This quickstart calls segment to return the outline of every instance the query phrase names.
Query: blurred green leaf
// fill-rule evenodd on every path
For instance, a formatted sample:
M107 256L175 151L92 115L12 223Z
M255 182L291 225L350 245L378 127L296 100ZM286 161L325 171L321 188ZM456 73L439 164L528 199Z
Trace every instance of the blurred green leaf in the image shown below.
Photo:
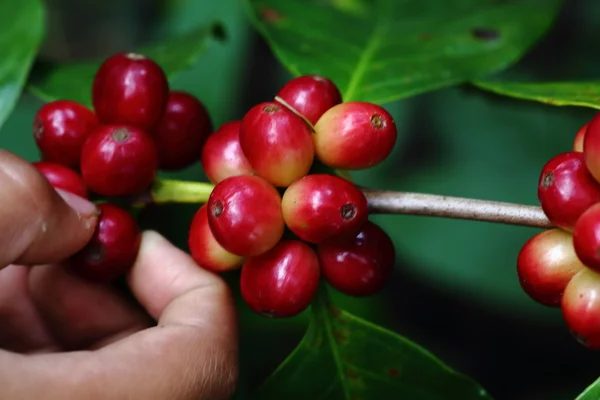
M355 100L383 103L470 80L505 68L517 61L549 28L561 4L560 0L462 0L458 1L386 0L369 1L365 0L248 0L252 21L269 43L278 58L294 74L322 74L334 80L341 90L346 101Z
M0 39L0 53L2 57L2 66L0 70L0 127L2 126L14 108L24 85L45 33L45 10L40 0L20 0L3 3L0 15L0 25L2 29L2 35Z
M367 399L404 398L413 400L474 399L492 399L485 390L469 378L452 370L427 351L405 338L343 311L331 303L325 285L322 285L312 305L312 317L306 334L296 349L259 389L255 397L262 400L275 399Z
M575 400L598 400L600 397L600 378L595 381L582 392Z
M600 81L572 82L519 82L488 80L478 80L471 83L482 89L498 94L519 99L536 101L556 106L580 106L600 109Z
M58 64L54 63L41 63L36 66L29 85L30 91L45 101L50 101L58 99L67 99L77 101L91 107L91 87L95 73L103 60L96 61ZM204 25L196 28L183 35L168 38L160 42L137 49L134 51L142 53L156 61L165 71L170 80L178 73L193 65L202 53L206 50L208 41L212 38L221 39L223 28L220 24L215 23L208 26Z

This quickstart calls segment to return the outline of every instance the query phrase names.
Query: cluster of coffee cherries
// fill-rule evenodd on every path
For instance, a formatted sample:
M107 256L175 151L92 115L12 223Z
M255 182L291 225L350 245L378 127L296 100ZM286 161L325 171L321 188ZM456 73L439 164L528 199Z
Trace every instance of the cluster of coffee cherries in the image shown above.
M366 102L343 102L340 92L331 79L316 75L305 75L290 79L271 100L254 105L238 120L225 123L207 138L202 151L201 161L205 174L215 186L207 202L197 212L192 221L189 234L189 249L198 264L217 272L241 269L240 286L242 297L251 310L261 315L280 318L296 315L308 307L316 292L321 278L340 292L353 296L367 296L379 292L391 273L395 258L394 246L388 235L376 224L369 219L367 200L364 193L350 181L335 174L321 171L366 169L378 164L389 156L397 139L396 125L391 115L382 107Z
M577 340L591 349L600 349L600 112L589 121L575 135L572 151L561 153L550 159L543 167L538 184L538 196L542 209L555 228L549 229L535 235L523 246L518 256L517 267L520 283L525 292L537 302L552 307L560 307L567 326Z
M152 59L136 53L117 53L106 59L96 72L91 90L93 110L76 101L62 99L48 102L39 109L33 122L33 135L42 160L33 163L54 187L97 202L100 213L97 228L90 242L67 263L73 271L93 281L108 282L120 277L131 268L139 250L141 235L137 222L127 208L118 201L137 196L151 186L159 170L173 171L182 169L199 162L202 146L213 129L209 115L203 104L190 93L170 89L164 70Z

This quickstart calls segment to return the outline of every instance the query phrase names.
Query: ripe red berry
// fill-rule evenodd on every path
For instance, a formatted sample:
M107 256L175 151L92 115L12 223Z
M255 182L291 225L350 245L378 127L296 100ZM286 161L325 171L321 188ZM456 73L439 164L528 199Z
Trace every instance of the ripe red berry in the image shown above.
M578 131L574 139L573 146L573 151L579 152L583 152L583 147L584 139L589 125L589 121L588 123L584 124Z
M395 250L393 242L383 229L371 221L367 221L356 236L335 239L319 244L317 250L323 276L330 285L342 293L353 296L368 296L379 292L387 282L391 274L395 260Z
M591 120L588 124L586 132L584 136L583 151L586 166L596 181L600 181L600 112L598 112Z
M234 176L217 183L208 200L208 221L214 236L224 249L241 257L250 257L264 253L274 247L281 238L284 231L284 224L281 209L281 197L275 188L264 179L256 176Z
M560 306L563 293L566 286L574 275L585 267L578 259L573 248L573 238L571 234L560 229L550 229L537 234L528 240L520 250L517 261L517 271L521 287L527 295L540 304L552 307Z
M115 125L106 125L96 130L90 135L83 148L81 163L81 172L84 181L91 191L104 196L120 196L137 194L148 188L156 175L158 167L158 159L156 146L152 138L144 131L133 126Z
M585 268L574 276L566 287L562 299L562 311L563 317L570 331L577 340L582 344L592 349L600 349L600 318L597 317L600 315L600 274L592 270Z
M600 203L594 205L584 212L579 218L573 230L573 244L575 252L580 261L589 268L596 270L600 272Z
M195 214L191 222L188 239L188 244L192 258L203 268L215 272L221 272L236 269L242 266L243 258L229 252L222 247L214 237L210 228L208 221L207 205L203 204Z
M200 160L202 148L208 136L213 131L212 123L208 112L202 103L195 97L187 92L179 91L170 91L165 111L153 132L153 136L157 145L159 158L159 167L164 170L180 170L187 167Z
M276 318L290 317L298 314L309 306L318 288L320 276L320 271L318 259L314 251L306 244L297 240L285 240L280 242L271 250L261 255L250 258L245 262L241 270L240 285L242 297L251 310L264 316Z
M316 124L314 138L316 156L324 164L333 168L353 170L370 168L378 164L388 157L392 151L397 139L397 128L392 116L383 108L375 104L364 102L347 102L335 106L325 112Z
M296 111L307 119L312 125L316 124L319 118L329 109L342 102L342 97L340 91L332 81L325 77L317 75L303 75L295 78L287 82L277 94L277 97L284 101Z
M141 54L131 53L120 53L112 56L104 61L97 71L92 85L92 98L93 106L100 121L104 124L115 124L132 125L150 131L162 116L166 106L169 92L169 86L165 73L157 63Z
M63 165L55 163L43 161L32 163L45 177L54 188L61 189L72 193L84 198L88 199L88 190L81 177L77 172Z
M224 124L208 137L203 147L201 155L201 162L205 173L208 179L213 183L217 183L231 176L244 175L253 175L254 173L247 158L241 149L239 137L239 132L241 121L232 121Z
M141 233L134 218L123 208L109 203L99 204L100 216L96 230L87 245L70 259L70 270L92 281L103 282L111 281L124 274L132 267L137 255L141 241Z
M98 121L95 113L83 105L73 101L65 100L57 100L45 104L38 111L34 119L33 130L34 140L42 155L43 160L61 164L70 167L77 168L79 165L82 147L90 132L97 127Z
M538 198L543 211L551 222L558 227L568 230L572 230L579 216L592 205L600 201L600 185L586 169L583 153L575 152L566 152L555 156L544 165L538 183Z
M287 188L282 199L282 210L285 223L292 232L301 239L313 243L320 243L338 236L350 236L356 234L368 219L368 209L366 197L357 187L347 180L329 174L312 174L299 179Z
M314 148L310 128L301 118L285 107L276 102L265 102L252 107L245 115L242 120L239 134L241 147L254 171L260 176L276 186L285 187L308 173L313 163L314 157Z

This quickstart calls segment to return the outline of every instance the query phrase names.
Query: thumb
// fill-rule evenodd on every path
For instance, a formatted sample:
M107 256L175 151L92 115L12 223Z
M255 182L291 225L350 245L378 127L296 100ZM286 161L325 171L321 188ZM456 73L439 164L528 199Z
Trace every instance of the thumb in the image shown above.
M58 262L65 259L79 250L90 240L97 223L98 211L94 204L73 194L53 188L46 179L31 163L5 150L0 150L0 233L0 269L10 264L22 264L26 265Z

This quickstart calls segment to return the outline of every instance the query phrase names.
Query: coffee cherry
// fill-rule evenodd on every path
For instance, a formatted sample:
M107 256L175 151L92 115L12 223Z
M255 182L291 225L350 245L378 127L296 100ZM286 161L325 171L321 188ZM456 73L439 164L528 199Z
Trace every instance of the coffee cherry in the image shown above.
M281 197L275 188L264 179L256 176L234 176L217 183L208 199L208 221L214 236L224 249L239 256L248 257L259 255L273 248L283 235L284 225L281 209Z
M84 198L88 199L88 190L81 177L77 172L60 164L49 162L41 161L32 163L45 177L53 187L59 189L67 191Z
M95 113L83 105L73 101L65 100L57 100L45 104L38 111L34 119L33 130L34 140L42 155L43 160L56 163L75 168L79 166L82 147L90 132L97 127L98 121Z
M319 118L329 109L342 102L342 97L340 91L332 81L325 77L317 75L305 75L294 78L286 83L276 95L309 121L312 125L316 124Z
M100 216L96 230L87 245L70 259L70 269L77 274L92 281L101 282L111 281L124 274L132 267L137 255L141 241L141 233L134 218L124 208L108 203L98 205Z
M318 288L320 276L320 271L318 259L314 251L306 244L297 240L285 240L278 243L273 249L261 255L250 258L245 262L241 270L240 285L242 297L251 310L266 317L279 318L289 317L299 314L309 306Z
M317 252L323 275L325 279L332 287L345 294L352 296L368 296L379 292L387 282L391 274L395 260L395 250L393 242L383 229L371 221L367 221L362 227L358 234L352 237L338 238L319 244L317 248Z
M580 261L589 268L596 270L600 272L600 203L594 205L584 212L579 218L573 230L573 244L575 252Z
M584 136L583 151L586 166L596 181L600 181L600 112L598 112L591 120L588 124L586 132Z
M217 183L231 176L246 175L253 175L254 173L247 158L240 147L239 132L241 121L232 121L224 124L208 137L203 147L201 155L201 161L204 172L209 180L213 183Z
M579 152L583 152L583 146L585 135L587 131L589 124L590 123L586 123L579 129L574 139L573 146L573 151Z
M188 239L188 244L192 258L203 268L217 273L236 269L242 266L243 258L229 252L222 247L214 237L210 228L208 221L207 205L203 204L195 214L191 222Z
M377 105L365 102L346 102L335 106L325 112L316 124L314 138L316 156L324 164L333 168L353 170L370 168L378 164L390 155L397 140L397 129L392 116L383 108Z
M571 234L560 229L550 229L537 234L528 240L520 250L517 261L517 271L521 287L527 295L540 304L552 307L560 306L563 292L566 286L574 275L585 267L578 259L573 248L573 238Z
M241 147L254 171L275 186L285 187L308 173L313 163L314 157L314 147L309 126L301 118L285 107L276 102L266 102L255 106L246 113L242 120L239 134Z
M349 181L332 175L324 174L312 174L299 179L287 188L282 199L282 210L285 223L292 232L301 239L313 243L320 243L340 235L347 236L355 235L361 228L368 218L367 200L363 193Z
M592 349L600 349L600 318L597 317L600 315L600 274L592 270L585 268L575 275L568 284L565 289L562 300L562 311L563 317L570 331L579 343Z
M575 152L565 152L554 157L544 165L538 183L538 197L541 206L548 219L556 226L568 230L572 230L579 216L592 205L600 201L600 185L586 169L583 153Z
M155 144L151 137L144 131L133 126L117 125L103 126L91 133L83 148L81 162L81 169L83 180L91 191L104 196L120 196L137 194L148 188L156 175L158 167L158 158Z
M118 53L106 59L98 69L93 82L92 91L92 98L93 106L100 121L104 124L119 124L135 126L150 131L161 117L166 107L169 91L169 86L165 73L157 63L141 54L131 53Z
M179 91L170 91L165 111L153 132L153 136L157 145L159 160L159 167L164 170L181 170L199 161L203 146L208 136L213 131L212 123L208 112L202 103L195 97L187 92Z

